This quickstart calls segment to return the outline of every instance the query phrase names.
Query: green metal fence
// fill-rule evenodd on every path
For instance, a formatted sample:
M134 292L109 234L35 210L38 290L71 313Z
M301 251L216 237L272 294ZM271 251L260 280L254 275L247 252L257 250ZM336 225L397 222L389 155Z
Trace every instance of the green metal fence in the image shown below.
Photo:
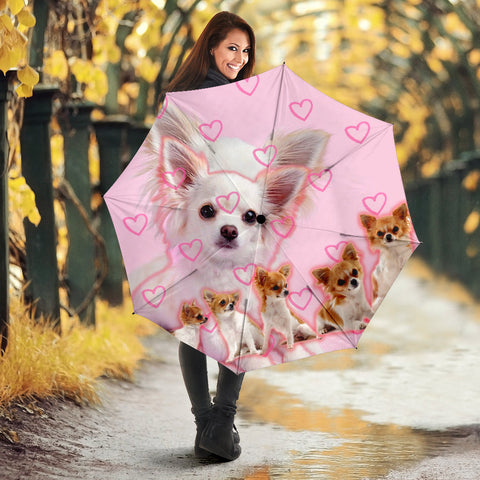
M467 152L459 159L452 162L434 177L419 180L407 185L406 189L410 212L418 236L423 244L417 251L437 272L446 274L451 278L461 281L476 297L480 298L480 225L478 221L480 217L480 152Z

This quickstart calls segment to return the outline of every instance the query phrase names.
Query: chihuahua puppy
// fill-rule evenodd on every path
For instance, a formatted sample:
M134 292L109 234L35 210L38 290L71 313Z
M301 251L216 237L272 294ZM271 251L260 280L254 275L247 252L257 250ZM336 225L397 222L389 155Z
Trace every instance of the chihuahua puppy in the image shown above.
M373 290L373 306L375 310L382 301L391 285L412 252L410 236L411 223L407 205L404 203L393 211L392 215L377 218L369 215L361 215L360 218L362 224L366 230L370 246L374 250L378 250L380 254L379 262L374 270L372 278Z
M366 299L363 284L363 271L356 250L352 244L348 243L345 247L340 261L332 267L317 268L311 272L329 297L317 317L317 330L321 335L335 329L354 330L365 329L364 317L370 318L373 313Z
M185 303L182 307L180 314L180 319L183 325L183 327L173 332L173 333L179 340L192 346L198 349L199 341L199 327L208 321L208 317L204 315L200 307L196 306L193 300L191 304Z
M240 312L235 309L240 297L239 292L227 293L216 293L209 290L205 290L203 295L217 321L218 326L228 346L229 355L226 361L231 363L238 355L249 353L257 353L261 345L263 345L263 336L259 327L249 318L245 314Z
M304 339L315 338L316 334L299 318L287 307L286 299L289 295L287 278L290 274L291 268L289 264L281 266L279 270L270 272L260 267L257 267L255 278L255 285L261 297L261 308L263 324L264 343L261 351L265 353L268 348L269 339L273 329L285 336L287 348L292 349L296 337Z

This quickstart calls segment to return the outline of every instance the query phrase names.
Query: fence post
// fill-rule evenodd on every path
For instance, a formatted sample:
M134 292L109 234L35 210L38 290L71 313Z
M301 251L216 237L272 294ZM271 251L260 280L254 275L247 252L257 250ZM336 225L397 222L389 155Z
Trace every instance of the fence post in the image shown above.
M100 164L100 192L103 196L119 176L123 168L124 156L127 152L126 142L129 122L122 118L108 118L104 120L94 122L95 131L99 150ZM123 301L123 293L122 286L124 274L121 252L110 215L103 201L99 209L100 224L99 231L104 240L107 253L108 271L101 288L100 295L112 305L120 305Z
M9 74L5 75L0 71L0 355L4 353L7 345L8 337L9 305L9 232L8 209L8 152L9 148L7 138L7 124L8 102L12 94L12 85L9 78Z
M26 219L24 223L26 242L26 267L28 279L28 284L25 292L27 301L32 302L34 306L36 317L42 315L49 320L53 327L60 331L59 284L56 251L56 233L54 212L50 136L49 126L52 112L52 98L59 90L50 86L42 85L34 88L33 96L25 100L24 120L20 135L22 163L22 172L27 182L35 194L36 204L42 219L37 227Z
M88 229L86 223L92 225L91 196L91 185L89 171L88 151L90 141L91 113L95 105L91 103L67 104L57 115L64 139L65 169L65 179L67 183L65 194L66 221L69 239L69 245L66 263L67 276L66 280L70 306L77 312L82 322L88 325L95 325L95 317L94 287L96 280L95 251L95 241Z

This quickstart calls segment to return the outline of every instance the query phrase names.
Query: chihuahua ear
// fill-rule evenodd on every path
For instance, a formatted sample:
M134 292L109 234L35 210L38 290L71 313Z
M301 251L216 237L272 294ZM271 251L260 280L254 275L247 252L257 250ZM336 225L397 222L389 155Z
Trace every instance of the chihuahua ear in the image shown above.
M236 303L238 303L240 297L239 292L234 292L233 295L232 295L235 302Z
M265 199L264 209L266 214L271 214L280 217L293 212L293 207L302 202L302 193L305 180L308 172L305 168L299 167L284 167L286 168L272 169L265 173L265 183L266 186L264 195Z
M186 302L183 306L182 310L184 314L188 316L190 313L190 307Z
M215 295L212 291L208 290L206 290L203 292L203 296L204 298L207 302L210 305L213 300L215 296Z
M360 217L362 225L368 230L370 230L376 222L376 218L375 217L363 214Z
M313 275L319 282L321 284L327 285L329 281L330 275L331 270L327 267L323 268L321 268L313 270L312 273Z
M288 264L287 264L280 267L279 272L286 277L288 277L290 273L291 269L291 266Z
M267 271L266 271L260 267L257 267L256 276L256 283L261 286L264 286L265 282L266 279L268 275Z
M342 259L345 260L358 260L358 257L357 252L352 243L348 243L345 247L342 255Z
M193 184L199 176L208 174L208 165L204 155L197 153L185 144L175 138L169 137L163 137L161 142L160 151L160 161L157 172L162 182L178 191L179 188L185 190ZM178 179L174 185L172 185L170 177L174 177Z
M316 171L322 168L322 158L330 136L326 132L319 130L299 130L274 139L274 143L277 150L277 154L274 160L274 167L289 166L301 166Z
M404 203L401 205L393 211L393 216L400 219L401 220L405 220L408 216L408 211L407 207L405 203Z

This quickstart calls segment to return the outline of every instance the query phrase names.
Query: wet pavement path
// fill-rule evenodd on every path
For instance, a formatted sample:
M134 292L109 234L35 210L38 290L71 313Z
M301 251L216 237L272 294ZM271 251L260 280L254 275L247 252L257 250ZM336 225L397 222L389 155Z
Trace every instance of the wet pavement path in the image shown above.
M412 261L397 281L362 338L358 350L337 352L247 373L242 391L237 425L240 432L243 454L237 461L228 463L201 463L193 457L194 426L178 366L176 341L164 333L147 340L153 356L137 375L136 383L108 382L104 385L103 406L97 409L83 409L67 405L53 417L41 420L41 429L30 435L25 435L16 452L0 443L0 480L27 479L142 480L159 479L301 479L354 480L386 478L390 480L480 480L480 379L478 373L480 354L480 309L450 284L424 274L417 261ZM213 386L216 369L213 360L210 365Z

